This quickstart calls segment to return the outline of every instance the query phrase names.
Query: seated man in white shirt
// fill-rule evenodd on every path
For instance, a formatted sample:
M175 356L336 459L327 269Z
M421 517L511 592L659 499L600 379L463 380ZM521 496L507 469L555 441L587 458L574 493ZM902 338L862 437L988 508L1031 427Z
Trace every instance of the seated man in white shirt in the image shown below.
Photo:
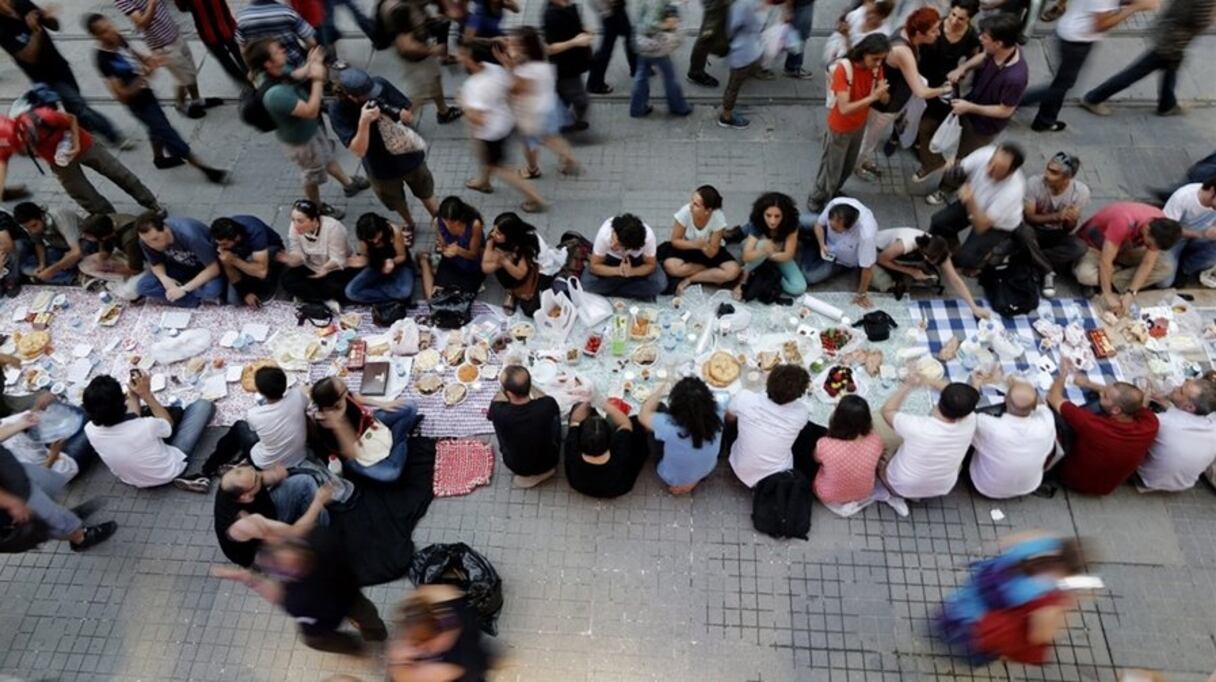
M993 146L987 146L974 151L947 173L963 175L966 179L958 190L957 199L932 215L930 232L957 244L959 233L970 226L971 234L954 254L954 264L964 271L978 271L987 264L992 253L1009 239L1022 223L1026 182L1020 169L1024 161L1024 152L1017 146L1009 142ZM943 179L943 188L950 183Z
M924 381L917 372L911 371L882 406L881 415L886 422L903 441L897 450L879 465L880 478L891 492L903 498L922 499L947 495L955 485L962 463L974 436L976 425L975 408L979 400L979 393L973 386L952 382L942 389L938 403L927 417L899 411L908 393Z
M169 409L160 404L152 392L148 374L133 369L125 398L120 383L108 374L95 377L85 389L82 402L89 421L85 428L86 437L100 458L117 478L125 483L139 488L152 487L173 483L176 487L193 492L207 493L210 481L197 475L183 475L188 466L190 456L214 413L214 404L206 400L194 401L182 411ZM141 403L147 407L148 416L141 416Z
M860 269L854 302L863 307L871 307L868 292L877 255L875 240L878 227L873 213L856 199L841 197L829 201L811 228L815 242L814 247L803 248L801 265L808 285L820 283L837 274L852 269Z
M1055 447L1056 433L1053 415L1049 407L1040 401L1037 391L1031 383L1014 376L1006 378L1006 390L1003 414L999 417L987 414L977 414L975 432L972 443L974 448L969 470L972 483L978 492L988 498L1001 499L1023 496L1035 491L1041 485L1044 468Z
M1183 491L1193 487L1205 470L1216 463L1216 392L1216 383L1203 379L1190 379L1165 397L1166 410L1157 414L1159 428L1146 458L1137 471L1142 488L1163 491Z
M768 378L764 395L748 390L740 390L731 401L726 414L726 421L737 425L737 437L732 446L729 461L738 479L750 488L769 475L794 468L794 445L803 429L807 428L810 416L807 408L798 399L805 394L810 380L807 371L799 365L782 364L773 369ZM810 451L798 455L809 457Z
M592 254L581 276L581 284L587 291L608 296L616 296L647 301L652 301L667 288L667 277L657 260L657 241L652 228L635 215L626 213L604 221L594 238Z
M1197 182L1184 185L1172 194L1163 209L1166 217L1178 221L1182 228L1182 239L1169 251L1176 268L1175 286L1184 286L1192 282L1198 274L1216 265L1216 175L1201 183Z

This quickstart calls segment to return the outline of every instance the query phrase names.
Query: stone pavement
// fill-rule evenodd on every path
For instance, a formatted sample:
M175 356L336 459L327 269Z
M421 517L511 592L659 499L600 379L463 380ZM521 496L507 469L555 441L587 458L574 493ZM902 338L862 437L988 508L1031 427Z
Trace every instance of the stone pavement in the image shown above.
M505 578L506 601L497 642L510 663L499 680L849 680L954 679L1113 680L1119 670L1133 666L1162 669L1174 680L1202 680L1216 663L1216 617L1210 607L1216 586L1216 500L1207 485L1181 495L1139 495L1128 487L1101 501L1067 494L1005 502L985 501L962 487L943 499L915 506L906 520L877 507L846 521L817 506L810 541L777 542L754 533L748 496L723 464L690 498L666 495L648 468L631 495L607 503L580 497L559 480L530 491L513 490L506 475L468 497L436 500L414 535L417 545L463 540L486 554ZM47 680L317 680L338 671L376 680L380 663L321 654L297 644L290 621L243 588L208 577L208 567L224 561L213 540L210 499L171 489L134 491L96 467L72 487L71 503L100 496L109 503L99 517L116 519L122 528L112 541L82 556L52 542L37 552L0 559L0 673ZM534 220L550 239L571 228L590 235L605 217L624 210L636 211L663 235L693 186L709 182L721 189L731 221L742 221L755 194L771 188L804 197L817 163L823 120L821 82L748 84L744 101L754 125L741 133L714 126L711 97L689 86L700 108L689 119L634 121L625 116L623 59L618 55L613 78L619 93L593 106L593 131L574 142L587 174L563 179L547 157L541 190L555 206ZM1096 571L1111 587L1074 614L1049 666L1039 669L1000 665L977 669L949 655L927 632L930 617L941 599L964 575L968 562L989 554L1000 536L1036 526L1092 539ZM1154 84L1144 82L1115 116L1104 120L1068 107L1069 131L1051 136L1030 134L1023 114L1008 136L1025 143L1032 172L1059 148L1080 154L1097 203L1143 194L1146 187L1170 183L1216 143L1216 112L1201 106L1184 118L1157 119L1143 105ZM253 212L285 232L287 207L298 197L298 180L271 137L255 135L225 106L198 123L168 114L205 158L234 169L234 185L209 186L190 168L154 171L145 145L121 154L173 211L206 220L225 213ZM883 226L926 225L931 211L906 184L914 161L900 154L884 161L888 172L879 185L851 181L847 189L872 206ZM441 194L459 193L473 166L460 126L438 127L428 110L420 130L432 143L430 162ZM1084 80L1100 78L1141 48L1143 19L1105 44ZM1184 98L1204 104L1216 91L1201 70L1213 54L1211 37L1204 37L1181 81ZM66 22L75 39L62 41L91 97L104 98L76 22ZM343 56L395 79L402 69L397 59L348 40ZM19 160L9 177L29 184L51 206L67 202L58 185ZM502 186L494 195L470 197L488 217L515 207L520 199ZM380 208L370 194L346 202L331 183L323 194L353 215ZM0 60L0 98L20 93L25 81L9 62ZM384 613L409 590L404 580L369 591ZM217 70L204 59L204 90L233 95ZM134 123L115 105L102 109L142 138ZM1044 49L1036 39L1028 50L1038 75ZM824 3L817 25L828 27L836 6ZM523 17L539 17L539 3L531 0ZM112 194L122 209L135 208L124 196ZM93 9L74 2L69 17Z

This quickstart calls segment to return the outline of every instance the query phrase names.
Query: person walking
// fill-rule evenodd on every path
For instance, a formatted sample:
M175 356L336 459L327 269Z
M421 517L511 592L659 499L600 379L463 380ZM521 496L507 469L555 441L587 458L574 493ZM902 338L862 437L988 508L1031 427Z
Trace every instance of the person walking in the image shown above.
M1216 0L1172 0L1159 15L1153 28L1152 46L1130 65L1085 94L1079 104L1093 114L1104 116L1111 114L1111 108L1105 104L1106 100L1156 71L1161 71L1156 114L1163 116L1183 115L1184 111L1178 104L1175 93L1177 73L1185 57L1186 49L1194 38L1212 24L1216 9Z
M638 65L634 75L634 83L630 106L630 116L636 118L647 116L654 110L649 103L650 77L653 70L658 70L662 77L669 111L672 115L680 117L686 116L692 112L692 108L685 99L670 56L682 43L678 8L666 0L649 0L644 3L639 16L639 36L635 39L640 55Z
M243 89L251 88L248 76L248 71L235 37L236 23L226 0L174 0L177 8L192 15L199 40L229 77Z
M765 22L761 12L763 6L760 0L735 0L731 6L727 23L730 39L730 48L727 57L730 73L723 97L721 114L718 119L718 125L726 128L743 129L751 125L749 120L733 113L739 92L744 82L751 78L770 80L775 76L763 68L763 53L762 34ZM767 0L767 3L775 4L780 0Z
M581 170L572 153L570 146L561 135L561 129L567 113L558 104L556 67L546 59L544 45L539 32L533 27L525 26L512 30L507 43L507 60L503 65L510 69L512 78L511 99L519 131L522 135L526 164L520 172L530 180L541 177L538 146L548 147L560 160L560 172L564 175L577 175Z
M565 109L573 114L574 121L562 127L561 132L581 132L589 127L586 116L589 105L589 98L581 75L589 70L592 60L591 46L595 38L584 29L577 6L570 0L549 0L545 7L543 19L543 31L550 61L557 69L556 92Z
M220 105L223 101L218 98L202 98L198 86L198 71L188 45L166 5L160 0L114 0L116 7L132 21L140 37L161 66L171 74L178 84L175 97L178 113L193 119L202 118L206 113L206 109ZM187 95L191 101L187 105Z
M605 83L605 76L618 38L623 39L625 51L631 78L635 73L638 66L633 31L625 0L595 0L596 6L600 13L602 35L599 47L594 56L587 84L588 91L594 94L610 94L614 89Z

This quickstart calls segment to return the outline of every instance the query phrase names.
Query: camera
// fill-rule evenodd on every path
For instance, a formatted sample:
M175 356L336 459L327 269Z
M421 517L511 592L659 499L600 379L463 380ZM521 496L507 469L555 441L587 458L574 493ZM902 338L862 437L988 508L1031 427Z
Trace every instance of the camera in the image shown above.
M403 110L401 107L394 106L382 98L368 100L368 105L374 106L380 110L383 115L395 121L399 121Z

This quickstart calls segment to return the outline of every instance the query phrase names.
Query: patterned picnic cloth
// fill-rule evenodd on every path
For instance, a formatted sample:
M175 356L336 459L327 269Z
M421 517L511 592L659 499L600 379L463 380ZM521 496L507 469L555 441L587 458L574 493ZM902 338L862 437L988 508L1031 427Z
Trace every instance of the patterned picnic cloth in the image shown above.
M447 439L437 442L433 486L434 496L441 497L467 495L477 487L489 484L494 470L494 456L491 446L484 441L464 439Z
M1038 383L1039 371L1037 364L1041 356L1038 348L1039 337L1032 327L1033 322L1045 315L1061 326L1077 320L1085 330L1099 328L1100 322L1088 300L1077 298L1043 300L1037 312L1012 318L994 317L1006 330L1016 333L1021 339L1026 350L1025 354L1011 362L998 359L1005 374L1022 374L1034 383ZM965 302L958 299L917 300L910 304L910 314L913 320L927 320L928 351L935 357L950 339L956 336L963 340L977 334L979 327ZM1088 376L1091 380L1106 383L1123 379L1123 373L1115 358L1098 360ZM951 381L966 382L971 373L958 358L945 364L945 377ZM987 405L1003 401L1003 396L992 386L984 388L982 404ZM1066 389L1066 397L1073 402L1081 403L1085 401L1082 391L1070 383ZM1060 362L1059 352L1054 350L1049 355L1058 368Z

